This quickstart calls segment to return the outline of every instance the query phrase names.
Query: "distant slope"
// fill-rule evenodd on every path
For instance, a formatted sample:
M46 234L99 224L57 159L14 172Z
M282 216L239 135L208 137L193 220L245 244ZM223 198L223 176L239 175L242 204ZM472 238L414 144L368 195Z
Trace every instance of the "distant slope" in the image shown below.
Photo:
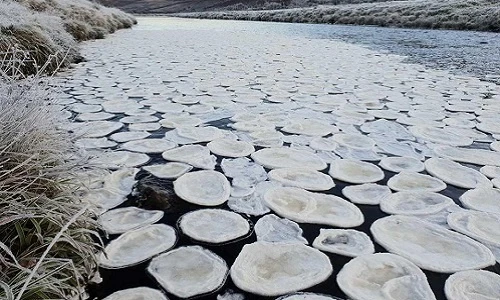
M220 10L271 9L307 7L318 5L328 5L347 4L373 2L385 2L391 0L99 0L103 5L117 7L128 12L137 13L166 13L189 12L194 12Z
M103 4L107 6L112 6L120 8L128 12L137 13L166 13L181 12L196 11L213 10L215 9L233 5L242 1L234 0L221 1L215 0L98 0Z

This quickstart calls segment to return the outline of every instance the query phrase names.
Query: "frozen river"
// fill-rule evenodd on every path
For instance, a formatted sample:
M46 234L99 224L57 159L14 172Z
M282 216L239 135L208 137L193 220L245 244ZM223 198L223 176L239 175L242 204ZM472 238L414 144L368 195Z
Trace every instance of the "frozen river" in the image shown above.
M408 299L474 299L474 292L493 299L500 298L500 189L500 121L500 86L479 79L498 74L499 57L494 55L494 34L422 31L321 25L260 23L143 17L135 29L120 31L104 40L83 43L83 53L87 60L59 76L67 97L62 101L73 124L68 128L84 136L76 143L87 150L94 163L109 169L109 173L88 174L83 199L95 205L105 232L106 255L100 255L102 283L90 287L91 297L124 300L127 293L138 293L149 299L200 297L204 299ZM450 42L475 44L471 52L458 51ZM455 73L431 68L448 64Z

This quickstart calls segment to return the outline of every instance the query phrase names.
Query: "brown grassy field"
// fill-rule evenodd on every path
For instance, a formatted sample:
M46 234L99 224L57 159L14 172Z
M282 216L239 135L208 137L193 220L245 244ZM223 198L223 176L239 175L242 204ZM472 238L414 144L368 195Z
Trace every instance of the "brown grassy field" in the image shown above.
M407 1L397 1L354 4L347 4L276 10L242 11L221 11L172 14L175 16L197 18L222 19L286 22L343 24L370 25L415 28L471 30L500 32L500 3L495 0L445 0L441 1L421 0L411 0Z

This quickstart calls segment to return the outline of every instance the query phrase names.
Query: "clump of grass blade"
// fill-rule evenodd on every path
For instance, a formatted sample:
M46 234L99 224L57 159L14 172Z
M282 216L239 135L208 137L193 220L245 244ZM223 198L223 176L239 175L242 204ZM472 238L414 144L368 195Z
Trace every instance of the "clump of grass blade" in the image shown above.
M72 179L74 174L81 167L82 161L72 145L71 137L58 128L64 121L47 83L38 76L24 77L17 72L22 72L21 63L14 61L1 61L2 65L9 66L10 73L0 72L0 299L24 300L37 299L84 299L84 285L92 277L97 268L95 254L99 247L96 223L87 206L78 199Z

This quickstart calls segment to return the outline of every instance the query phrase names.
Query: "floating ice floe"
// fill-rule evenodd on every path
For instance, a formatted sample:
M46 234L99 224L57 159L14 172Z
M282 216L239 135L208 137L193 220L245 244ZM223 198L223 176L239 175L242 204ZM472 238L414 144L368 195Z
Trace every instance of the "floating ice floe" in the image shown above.
M77 136L81 136L87 138L96 138L105 137L112 133L121 129L125 125L119 122L105 121L94 121L92 122L78 123L78 127L75 133Z
M476 123L469 120L452 117L450 117L443 120L443 123L449 126L463 128L474 128L476 125Z
M232 280L238 288L251 293L264 296L275 296L302 290L311 287L324 281L330 276L333 270L329 258L318 250L304 245L300 243L279 243L258 242L245 245L233 264L230 272Z
M260 120L254 120L252 121L246 121L238 122L231 124L231 127L236 130L241 131L253 132L254 131L273 130L275 129L275 125L269 122L265 122Z
M332 133L336 133L339 131L337 127L326 122L317 120L309 119L299 120L291 121L291 124L288 125L281 128L281 131L293 134L300 134L312 136L325 136Z
M379 181L384 178L384 173L380 168L373 164L356 160L346 159L339 159L331 162L330 168L328 173L335 179L341 180L350 183L354 183L358 184L363 183L371 183Z
M69 109L72 111L76 113L93 113L98 112L102 110L102 106L100 105L91 105L80 103L76 103L71 105L70 104Z
M214 107L212 106L201 104L195 104L197 105L192 105L185 108L185 112L187 112L193 114L205 114L210 113L214 111Z
M230 211L219 209L203 209L199 210L193 211L182 216L178 221L179 227L184 234L195 240L208 243L219 244L235 240L249 233L251 228L248 220L236 213Z
M104 252L99 255L99 262L102 267L110 269L124 268L138 264L149 259L158 254L168 250L174 246L177 240L177 236L175 230L170 226L163 224L156 224L129 231L121 235L116 239L110 242L105 248Z
M187 115L169 115L169 116L159 122L163 127L170 128L175 128L185 126L189 126L193 127L202 124L202 120L196 117Z
M158 103L151 105L151 109L163 113L180 113L184 110L186 106L181 104L168 102L164 102Z
M493 186L490 180L478 171L447 159L433 157L425 161L425 167L428 173L440 179L449 184L464 188L471 189L484 187L485 188L490 188Z
M338 145L332 138L325 138L319 137L321 138L316 138L312 139L309 145L312 149L319 151L332 151L336 149Z
M364 161L378 161L384 156L382 156L373 150L359 149L347 147L342 145L339 145L333 150L335 154L336 154L342 158L345 159Z
M186 173L192 170L193 168L192 166L184 163L174 162L169 163L161 164L146 166L141 168L151 173L154 176L160 178L169 179L173 179L177 178Z
M119 208L111 210L99 216L98 221L102 228L109 234L115 234L122 233L152 224L160 220L164 215L163 211L151 210L146 210L135 207L127 207L123 208Z
M398 112L394 110L369 110L368 113L376 118L380 119L395 120L401 117L401 113Z
M209 142L223 137L223 133L221 129L211 126L204 127L179 127L170 132L174 132L180 137L190 141L183 144L196 143L205 142ZM166 136L168 139L168 132Z
M425 165L418 159L411 157L386 157L381 159L379 166L385 170L397 173L405 171L416 172L420 172L425 170Z
M473 140L470 138L456 133L450 128L445 129L427 126L419 125L417 126L413 126L409 128L410 132L416 137L423 140L432 142L442 144L453 146L467 146L472 144Z
M442 227L414 217L395 215L376 220L371 226L371 231L376 242L390 252L400 255L408 259L423 269L436 272L445 273L452 273L464 270L483 268L495 264L495 258L490 250L485 246L464 235L448 230Z
M336 186L331 177L315 170L302 168L281 168L272 170L268 173L268 177L272 180L277 181L286 186L292 186L302 188L307 190L316 191L321 191L328 190Z
M230 184L226 177L222 173L209 170L190 172L179 177L174 183L174 192L182 199L191 203L206 206L216 206L222 204L227 201L230 195Z
M461 195L459 199L463 206L467 208L480 211L500 214L500 189L494 188L479 188L466 191L465 193Z
M385 135L389 139L414 140L414 136L403 126L393 121L383 120L376 120L376 121L364 123L360 128L364 133L372 133Z
M500 126L496 120L495 122L489 121L484 121L486 122L481 122L477 124L476 123L476 128L481 131L492 134L500 134Z
M162 157L166 160L170 161L174 161L186 163L198 168L207 169L214 169L216 164L216 157L210 154L210 151L207 147L199 145L186 145L180 147L169 150L162 153Z
M247 158L238 158L234 159L223 159L221 163L221 167L224 173L228 177L233 178L232 183L233 187L238 186L236 187L248 188L252 187L261 182L265 181L268 177L266 172L263 167L253 162Z
M208 142L207 146L213 154L220 155L220 156L237 158L238 157L245 157L256 151L255 150L254 146L250 143L242 141L227 139L219 139Z
M157 112L154 110L141 108L139 109L129 110L124 112L125 115L130 116L149 116L154 114Z
M206 294L218 290L224 283L228 274L228 267L225 261L214 253L199 246L188 246L186 247L181 247L155 257L148 266L147 270L158 282L165 290L174 295L181 298L189 298L198 295Z
M484 175L489 178L495 178L500 177L500 167L494 166L482 166L479 171Z
M497 261L500 261L500 234L497 229L500 228L500 214L496 214L469 210L464 210L450 213L447 218L447 222L452 229L468 236L482 243L490 249L495 256Z
M257 163L269 169L280 168L305 168L317 170L322 170L326 168L327 164L315 154L301 150L295 150L287 147L285 148L270 148L262 149L251 154L252 159Z
M500 141L495 141L497 142L492 142L490 145L490 149L494 150L495 151L500 152Z
M500 275L494 273L489 271L481 270L469 270L455 273L448 278L445 283L444 289L447 299L454 300L489 300L500 299Z
M104 298L104 300L169 300L161 291L147 287L138 287L136 288L132 288L118 291Z
M93 186L91 186L89 191L87 191L83 197L83 201L94 205L101 210L105 211L115 207L123 203L128 195L132 192L132 189L136 182L135 177L139 169L131 169L120 169L109 174L102 178L100 183L96 182Z
M134 124L129 124L128 129L131 131L155 131L160 129L161 125L158 123L138 123Z
M279 215L300 223L322 224L346 228L360 226L364 221L364 217L361 211L353 204L339 197L332 195L309 192L300 188L290 187L281 187L268 190L264 195L264 199L268 207Z
M295 294L284 296L277 299L278 300L335 300L340 298L338 298L322 294L308 293L295 293Z
M438 192L443 190L447 187L445 183L441 180L428 175L418 173L414 172L402 172L388 179L387 185L393 190L398 191L419 191Z
M253 193L247 196L241 197L230 197L228 201L228 205L232 210L237 212L256 216L266 214L271 210L265 205L264 199L264 195L269 189L280 186L278 183L271 182L267 181L263 181L256 184L255 189Z
M113 113L123 113L126 111L134 110L139 109L143 107L143 105L136 102L137 101L129 100L114 100L110 101L105 101L105 102L101 104L103 108L106 112Z
M149 115L137 115L135 116L127 116L120 119L119 121L126 124L145 123L155 122L159 120L159 118L155 116Z
M269 214L262 217L256 222L255 227L255 231L258 241L271 242L296 242L306 244L309 242L302 236L303 232L298 224L285 218L280 218L273 214Z
M360 150L368 150L372 149L375 145L375 141L368 137L364 135L358 134L350 134L341 133L333 135L332 139L339 144L344 146L347 147Z
M245 300L245 296L244 295L240 293L236 293L230 289L228 289L222 294L217 295L217 300Z
M463 208L456 204L452 204L450 205L445 207L439 211L434 213L418 215L417 217L422 220L424 220L443 227L447 229L451 229L447 223L447 219L448 215L454 212L465 210Z
M88 121L103 121L112 119L117 116L116 115L104 112L98 112L94 113L84 113L78 114L78 116L76 118L77 120L85 122Z
M147 154L131 152L127 151L111 151L109 152L105 152L99 153L97 157L92 158L92 163L111 169L118 169L122 167L128 167L128 168L141 166L149 162L150 158Z
M383 153L391 154L392 155L406 157L410 157L418 160L422 160L426 157L422 152L413 145L408 142L402 142L384 139L382 140L377 140L377 144L378 152Z
M420 191L403 191L394 193L383 199L380 203L380 209L389 214L415 215L430 214L437 213L446 207L454 204L454 201L450 198L440 194L432 192Z
M350 298L354 300L400 300L404 299L413 300L434 300L436 299L427 280L426 276L419 267L410 261L398 255L387 253L377 253L356 257L343 266L337 276L337 282L341 290Z
M129 141L121 145L121 148L129 151L143 153L161 153L174 148L178 145L170 141L164 139L158 138L151 138L149 139L145 139Z
M500 166L500 152L481 149L469 148L460 148L448 146L438 146L433 149L435 153L439 156L453 160L458 162L469 163L473 164L486 166L487 165L496 166Z
M320 229L320 234L315 239L312 244L313 247L323 251L334 253L350 257L356 257L362 255L375 253L374 245L369 236L363 232L351 229Z
M114 147L118 144L117 143L109 140L105 137L101 137L103 138L84 138L76 140L75 144L80 147L85 149L89 149L108 148Z
M391 191L389 187L382 185L375 184L371 183L359 185L351 185L347 186L342 189L342 194L348 199L352 202L357 204L378 205L380 201L387 197L391 195Z
M396 123L397 122L401 124L412 126L423 126L420 124L427 124L424 126L431 128L435 128L444 127L445 124L440 121L432 120L428 120L418 117L412 117L403 115L396 119Z
M495 178L491 180L492 183L495 188L500 188L500 178Z

